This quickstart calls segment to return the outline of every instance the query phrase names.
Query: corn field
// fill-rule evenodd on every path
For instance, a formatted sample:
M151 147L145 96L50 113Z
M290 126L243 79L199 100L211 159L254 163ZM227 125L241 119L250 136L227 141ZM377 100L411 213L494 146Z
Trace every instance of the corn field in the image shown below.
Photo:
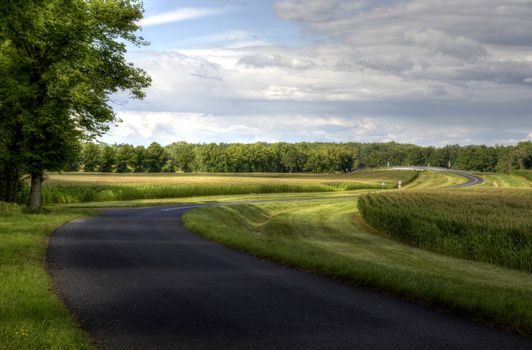
M470 190L443 190L394 192L362 195L358 203L360 213L369 224L395 238L418 247L456 257L487 262L525 271L532 272L532 190L522 189L472 189Z
M381 189L383 182L385 188L391 189L395 187L398 180L408 183L414 180L417 176L417 171L399 171L381 170L379 171L364 171L351 174L323 175L301 174L297 175L283 174L244 174L222 175L203 174L183 175L179 174L157 175L148 174L134 175L111 174L107 175L78 173L61 175L57 174L49 175L43 189L43 204L66 204L73 203L151 199L177 198L197 196L258 194L275 193L330 192L366 189Z

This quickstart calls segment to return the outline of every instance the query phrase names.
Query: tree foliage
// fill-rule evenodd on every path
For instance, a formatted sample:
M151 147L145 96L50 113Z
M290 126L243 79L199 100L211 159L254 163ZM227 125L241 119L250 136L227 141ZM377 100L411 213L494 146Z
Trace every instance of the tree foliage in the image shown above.
M109 102L110 95L119 91L128 91L133 98L143 98L143 89L149 85L150 79L142 69L136 68L125 60L126 44L145 45L144 40L135 34L143 12L141 2L132 0L6 0L0 7L0 110L2 114L0 146L14 156L13 162L19 170L32 175L32 192L37 191L31 198L30 207L39 207L41 177L45 170L61 170L77 156L79 139L88 139L101 135L108 130L109 123L117 121Z

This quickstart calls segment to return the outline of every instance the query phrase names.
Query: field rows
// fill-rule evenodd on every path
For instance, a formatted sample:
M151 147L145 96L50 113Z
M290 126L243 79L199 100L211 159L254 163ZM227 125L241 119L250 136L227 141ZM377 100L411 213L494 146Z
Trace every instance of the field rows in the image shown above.
M61 204L112 201L123 201L145 199L155 199L178 198L201 196L282 193L326 192L349 191L363 189L376 189L387 188L394 188L399 180L406 184L416 179L417 171L407 171L381 170L383 171L359 172L344 175L280 174L270 174L208 175L184 175L178 174L166 176L134 175L71 174L62 175L51 174L43 190L43 202L47 204Z
M484 187L507 188L532 188L532 171L517 171L510 174L479 174L484 178L485 182L481 185Z
M396 191L387 193L371 194L362 196L359 202L359 208L365 220L371 225L388 233L395 238L422 248L462 258L477 260L532 272L532 190L504 189L471 189L467 190Z

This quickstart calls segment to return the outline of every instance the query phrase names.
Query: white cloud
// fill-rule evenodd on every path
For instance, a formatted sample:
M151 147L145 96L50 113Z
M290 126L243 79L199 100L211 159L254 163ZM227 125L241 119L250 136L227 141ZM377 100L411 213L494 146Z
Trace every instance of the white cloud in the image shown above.
M401 129L394 126L385 127L382 123L368 118L358 117L330 117L295 115L287 119L284 115L268 116L259 115L249 116L220 116L195 113L162 112L150 111L141 112L135 111L120 111L117 116L123 121L118 127L112 128L110 135L106 136L102 141L111 142L126 142L148 144L154 141L165 144L176 141L201 142L216 142L222 139L228 141L252 142L261 141L273 142L286 140L311 141L325 140L330 141L346 141L359 140L374 141L393 136Z
M472 143L503 144L515 143L523 139L520 133L506 129L494 130L488 126L478 127L463 127L411 120L399 122L392 117L342 116L301 115L293 114L288 118L284 115L251 115L241 116L178 112L136 111L121 111L118 115L123 121L119 127L113 127L110 134L101 140L110 143L130 143L147 145L154 141L164 144L181 141L205 143L214 142L256 142L260 141L271 142L285 141L374 142L384 142L393 141L426 145L465 144ZM532 141L532 132L526 138Z
M156 15L147 17L142 19L139 23L143 27L159 25L169 23L189 20L207 17L212 16L219 15L227 11L226 9L214 8L182 8L166 12Z

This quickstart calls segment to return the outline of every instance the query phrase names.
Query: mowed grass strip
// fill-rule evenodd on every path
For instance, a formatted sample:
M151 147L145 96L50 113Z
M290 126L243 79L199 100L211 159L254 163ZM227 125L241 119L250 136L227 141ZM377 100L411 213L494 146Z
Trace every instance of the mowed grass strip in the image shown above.
M481 185L484 187L509 188L532 188L532 171L528 170L524 170L520 171L515 171L511 173L507 174L499 173L485 173L479 174L486 181Z
M405 188L411 189L434 188L444 188L462 184L467 182L466 178L462 176L448 172L430 171L423 171L418 174L417 180L410 183L406 184Z
M532 274L485 263L455 258L433 253L407 245L371 232L358 214L356 199L337 199L333 201L277 203L200 208L184 213L183 221L190 230L204 237L258 256L270 258L279 262L313 271L361 286L366 286L448 310L525 334L532 334Z
M532 187L532 170L518 170L511 173L518 176L519 176L523 178L528 181L531 186L529 187Z
M193 204L213 204L234 203L264 201L310 200L338 198L348 198L357 196L361 194L380 190L365 189L365 190L344 191L330 192L277 193L261 194L229 195L202 196L160 199L145 199L125 201L108 201L81 203L61 204L52 205L55 208L108 208L143 207L152 206L173 205L175 206Z
M0 349L6 350L33 349L93 349L87 338L79 329L71 314L61 302L51 289L51 282L44 267L45 248L48 235L55 229L65 223L85 215L81 212L69 211L70 212L58 211L46 214L23 214L21 207L10 205L0 202Z
M43 203L48 204L60 204L148 199L178 198L200 196L281 193L288 193L349 191L361 189L381 189L384 182L386 188L393 188L399 179L405 183L413 181L418 173L414 171L404 171L383 170L379 171L365 171L342 175L321 175L303 174L295 175L287 174L254 175L244 174L228 176L198 175L145 175L137 176L128 174L124 175L81 174L49 175L49 180L45 185L43 191Z
M487 262L525 271L532 272L532 190L505 189L470 189L462 190L399 191L365 195L360 198L359 207L361 214L368 223L393 237L418 247L457 257Z

